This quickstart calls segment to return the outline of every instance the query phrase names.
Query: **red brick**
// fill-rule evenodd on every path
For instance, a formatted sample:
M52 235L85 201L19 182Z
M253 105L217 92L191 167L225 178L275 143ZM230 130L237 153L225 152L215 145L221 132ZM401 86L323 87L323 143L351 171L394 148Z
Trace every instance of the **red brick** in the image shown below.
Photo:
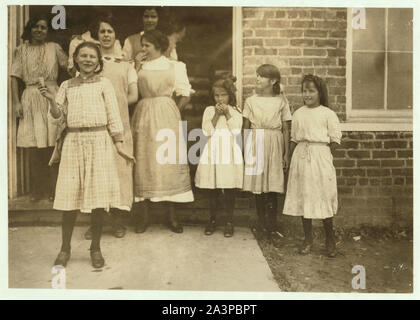
M341 186L337 188L339 190L337 190L339 195L343 194L348 195L352 195L353 193L353 188L349 187L341 187Z
M381 198L367 198L367 205L368 207L383 208L388 207L392 207L392 199L388 197L383 197Z
M311 66L312 64L311 60L309 59L296 58L292 58L288 60L291 66ZM287 90L288 92L288 89Z
M291 23L292 28L314 28L314 22L312 21L292 21L292 25Z
M265 28L266 26L266 20L244 20L244 28Z
M382 159L395 158L396 156L396 152L394 151L372 151L372 155L373 159Z
M346 96L337 96L337 102L340 103L346 103Z
M406 185L412 185L413 183L413 177L408 177L404 178L406 179Z
M269 48L255 48L255 54L258 55L277 55L277 49Z
M366 176L366 172L365 169L342 169L342 175L345 177L363 176L362 177Z
M329 37L332 38L344 38L344 39L346 38L346 34L347 34L346 30L333 30L329 32Z
M358 181L360 186L364 186L368 185L369 181L369 179L365 178L359 178Z
M287 46L289 44L289 40L283 39L264 39L264 42L266 46Z
M329 90L329 94L332 95L345 95L346 91L346 87L330 87ZM328 69L328 73L330 74L330 69Z
M400 167L404 166L405 163L404 160L381 160L381 167Z
M286 12L284 11L276 11L276 18L285 18L286 16Z
M345 76L346 74L346 69L344 68L329 68L328 71L328 75L337 76Z
M274 30L258 29L256 30L255 31L255 36L258 37L267 37L274 38L278 36L278 30Z
M300 77L288 77L288 82L286 82L290 85L300 85L302 80L302 78Z
M364 141L360 143L362 148L371 149L381 149L382 147L382 141L372 141L366 142Z
M346 66L346 59L344 58L339 58L338 63L339 66Z
M401 137L406 138L413 138L413 133L411 132L403 132L399 135L401 135Z
M385 141L384 144L384 148L387 149L391 149L406 148L407 146L407 141L401 140L394 140L390 141Z
M316 10L318 11L311 11L311 18L314 19L323 19L324 17L324 11L320 10Z
M357 160L357 167L380 167L380 161L378 160Z
M250 29L247 29L243 31L243 37L245 38L254 36L253 35L253 33L254 31Z
M368 197L377 196L378 194L378 188L366 187L362 188L358 187L360 188L355 189L355 194L359 196Z
M394 184L397 185L404 185L405 181L405 178L401 177L398 177L394 178Z
M363 132L350 132L349 135L349 137L353 139L364 140L374 139L375 137L373 133Z
M293 67L295 68L291 68L291 74L294 75L302 75L303 71L302 73L302 68L297 68Z
M348 186L352 186L357 185L357 179L355 178L347 178L346 181L346 185Z
M359 145L359 142L355 140L343 140L341 143L341 144L340 148L349 149L358 149Z
M339 11L336 13L336 17L339 19L347 19L347 12L345 11Z
M290 26L290 21L286 20L268 20L268 27L273 28L289 28Z
M305 39L292 39L290 42L291 46L308 47L313 46L313 40Z
M345 51L346 47L346 40L340 40L338 44L338 48L340 49L344 49Z
M345 151L343 150L344 151L340 150L336 150L332 153L335 159L336 158L345 158Z
M281 37L288 38L298 38L303 36L303 30L280 30L279 32L279 36Z
M249 8L244 8L243 11L243 16L244 20L247 19L260 17L261 14L259 10L257 10Z
M337 29L346 30L347 26L347 23L344 21L315 21L315 28L324 29L328 29L332 30L333 29Z
M327 55L327 51L324 49L304 49L303 52L304 55L307 56L325 56Z
M366 158L370 158L370 152L368 151L353 151L349 150L351 151L347 151L348 156L351 158L361 159Z
M393 184L393 182L392 178L381 178L381 185L386 185L384 186L391 185Z
M255 46L263 46L263 40L261 39L257 39L253 38L255 39L244 39L243 44L244 47Z
M365 207L366 205L366 199L361 197L357 197L345 198L343 197L341 200L342 206L345 207Z
M275 18L276 16L276 12L274 11L264 11L263 19L264 17L264 19Z
M315 40L315 46L320 47L331 47L336 48L338 43L337 40Z
M305 30L304 33L305 38L311 38L309 37L318 38L323 38L327 37L328 31L324 30L320 30L308 29L309 30Z
M376 139L397 139L398 137L398 133L396 132L389 132L385 133L377 133L376 135Z
M354 167L355 165L355 161L353 160L346 160L334 159L334 161L333 162L335 167Z
M345 57L346 55L346 50L344 49L330 49L326 50L328 51L328 56L331 57Z
M329 58L319 58L317 59L313 58L312 61L313 65L316 66L335 66L337 65L337 61L335 58L331 58L327 57Z
M390 174L390 169L367 169L367 175L371 177L385 176L389 176Z
M343 178L338 177L337 180L337 184L338 186L342 186L346 184L346 180L347 179Z
M301 50L299 49L292 49L288 48L286 49L278 49L278 55L283 56L300 56L301 54Z
M413 160L411 159L409 160L405 160L405 163L407 167L413 167Z
M403 169L392 169L392 175L399 176L413 176L413 169L411 168L405 168Z
M369 180L370 184L370 185L375 186L381 185L380 184L380 180L378 179L371 179Z

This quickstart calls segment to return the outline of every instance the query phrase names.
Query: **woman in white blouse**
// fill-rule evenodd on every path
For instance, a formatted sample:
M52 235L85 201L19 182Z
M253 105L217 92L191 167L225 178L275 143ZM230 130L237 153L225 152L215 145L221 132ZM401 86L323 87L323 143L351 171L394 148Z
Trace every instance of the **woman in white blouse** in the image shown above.
M191 186L185 137L182 133L181 119L180 112L189 101L189 96L191 88L187 75L185 64L167 59L164 54L168 47L168 39L163 33L157 30L153 30L144 33L141 39L144 56L138 72L138 84L139 92L142 98L137 105L132 118L132 130L134 142L134 154L136 161L134 173L134 189L135 201L140 203L136 210L137 216L135 232L140 233L144 232L148 225L148 216L149 201L156 202L164 202L169 213L168 226L173 232L182 233L183 228L176 218L175 211L175 203L190 202L194 200ZM175 96L176 103L172 97Z

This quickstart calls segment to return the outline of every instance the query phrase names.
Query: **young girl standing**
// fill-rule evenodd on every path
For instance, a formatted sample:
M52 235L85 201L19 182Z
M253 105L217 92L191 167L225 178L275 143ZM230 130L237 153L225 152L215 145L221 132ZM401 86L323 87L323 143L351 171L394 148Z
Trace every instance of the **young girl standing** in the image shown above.
M286 197L283 214L301 216L305 237L303 245L300 249L300 253L307 254L312 250L312 219L323 219L326 236L326 248L328 257L334 257L336 253L336 245L334 239L332 217L337 213L337 192L336 173L333 164L333 157L331 152L340 144L341 136L339 121L334 111L328 108L328 97L327 88L323 80L316 76L308 75L303 78L302 85L302 90L304 105L293 114L291 136L291 150L292 156Z
M207 144L202 153L195 177L195 183L198 188L208 189L208 193L210 202L210 220L205 229L205 234L210 235L214 233L216 226L216 215L218 198L222 192L224 194L226 213L227 218L224 233L225 237L232 237L234 232L233 221L233 214L235 202L235 188L242 188L243 184L243 162L242 153L237 138L240 137L240 133L242 126L242 116L240 111L236 105L235 89L234 82L237 79L222 79L218 80L213 84L211 95L214 105L206 108L203 115L202 126L203 132L208 138ZM225 148L225 141L228 141L228 146ZM228 155L223 154L227 151Z
M60 252L55 261L55 265L66 265L70 257L71 248L70 244L76 218L76 210L91 213L92 238L90 253L93 267L100 268L104 265L104 259L101 253L100 244L103 223L104 211L112 207L120 207L120 190L114 154L114 145L119 154L128 159L132 159L124 153L122 148L123 136L123 125L120 117L118 103L111 82L107 79L99 75L103 66L100 50L96 44L89 42L84 42L77 47L74 53L75 64L80 74L75 78L65 81L61 85L55 99L50 89L40 87L41 92L51 103L50 115L59 121L64 121L67 126L61 153L61 159L53 209L63 211L62 232L62 244Z
M247 136L245 131L245 169L243 190L250 191L255 194L258 219L260 229L269 231L270 237L275 234L277 213L277 193L284 193L284 170L288 168L289 158L289 130L286 122L291 120L290 108L286 98L280 91L280 73L277 67L269 64L264 64L257 68L257 94L248 98L245 102L243 113L244 121L244 129L252 128L252 135ZM251 165L254 169L249 168Z

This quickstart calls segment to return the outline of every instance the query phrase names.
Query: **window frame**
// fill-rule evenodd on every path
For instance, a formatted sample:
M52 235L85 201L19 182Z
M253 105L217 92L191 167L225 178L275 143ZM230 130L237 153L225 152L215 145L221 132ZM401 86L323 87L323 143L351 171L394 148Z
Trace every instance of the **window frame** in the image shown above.
M346 50L346 120L343 126L351 129L373 131L367 128L379 128L376 130L391 131L412 131L413 117L413 109L409 110L391 110L387 109L387 76L388 66L385 67L385 80L384 101L385 109L357 110L352 108L352 76L353 66L352 62L353 52L353 29L352 25L353 17L353 8L347 8L347 32L346 41L347 43ZM388 21L388 8L385 8L385 28ZM385 54L385 63L387 63L387 54ZM387 35L387 29L386 27L385 34ZM388 39L386 38L386 44ZM395 52L391 50L390 52ZM368 52L369 50L364 51Z

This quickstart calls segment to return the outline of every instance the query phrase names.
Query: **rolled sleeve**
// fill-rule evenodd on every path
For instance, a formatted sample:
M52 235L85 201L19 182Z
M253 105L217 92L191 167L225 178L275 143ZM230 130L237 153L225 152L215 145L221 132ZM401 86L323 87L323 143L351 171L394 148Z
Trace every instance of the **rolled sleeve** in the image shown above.
M330 110L327 121L328 131L328 135L330 139L330 142L335 142L339 144L341 143L342 133L340 127L340 123L338 118L334 111Z
M175 73L175 92L177 96L182 96L189 97L190 95L191 90L191 86L188 78L186 66L184 63L174 61Z

